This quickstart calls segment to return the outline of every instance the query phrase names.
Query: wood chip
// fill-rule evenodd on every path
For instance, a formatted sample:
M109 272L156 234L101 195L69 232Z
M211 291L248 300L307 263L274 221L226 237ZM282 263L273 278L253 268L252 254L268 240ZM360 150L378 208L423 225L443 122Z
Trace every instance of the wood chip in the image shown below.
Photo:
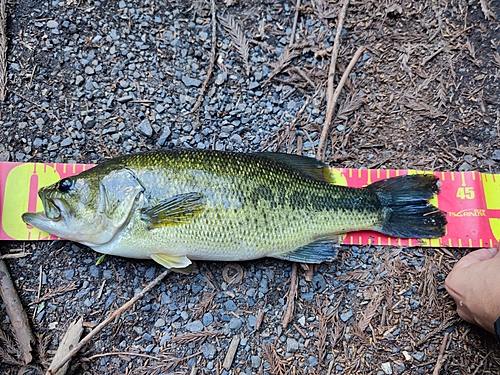
M233 361L236 354L239 343L241 339L240 335L235 335L232 339L228 349L228 351L224 359L223 366L226 370L230 370Z
M60 343L52 362L48 370L53 370L53 366L59 362L75 345L79 342L84 329L83 324L83 316L80 319L70 324ZM69 361L54 374L59 375L64 375L69 367Z

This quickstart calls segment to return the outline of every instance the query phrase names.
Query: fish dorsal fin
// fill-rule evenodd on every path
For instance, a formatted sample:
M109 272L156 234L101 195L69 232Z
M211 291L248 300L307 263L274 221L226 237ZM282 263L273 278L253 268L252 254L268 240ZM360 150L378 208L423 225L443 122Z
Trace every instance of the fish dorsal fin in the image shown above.
M324 262L331 262L337 258L338 243L338 239L336 240L319 240L304 246L290 253L278 255L273 255L272 257L285 260L302 263L309 263L318 264Z
M191 193L179 194L159 202L158 204L143 209L141 215L142 220L146 222L148 229L152 229L172 225L177 225L186 223L190 221L203 210L205 202L204 196L199 193L193 192Z
M184 255L175 256L162 253L156 253L151 255L151 258L156 262L166 268L171 269L185 269L192 264L191 260Z
M260 153L254 153L255 155L275 161L286 165L308 178L333 184L335 182L329 166L322 162L315 159L299 155L269 152L262 152Z

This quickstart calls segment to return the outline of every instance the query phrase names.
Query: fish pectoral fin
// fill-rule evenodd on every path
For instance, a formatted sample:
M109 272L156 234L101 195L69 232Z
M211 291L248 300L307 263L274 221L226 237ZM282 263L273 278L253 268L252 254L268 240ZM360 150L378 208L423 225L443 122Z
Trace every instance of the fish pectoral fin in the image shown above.
M255 153L256 155L281 163L288 165L291 168L295 170L305 177L311 179L334 184L335 180L329 166L322 162L315 159L299 155L269 152L262 152L260 153Z
M338 246L335 246L338 242L334 240L321 240L309 244L298 249L290 253L278 255L273 255L272 257L285 260L302 263L310 263L317 264L325 262L330 262L336 259L337 255Z
M165 226L183 224L190 221L204 209L205 199L203 195L196 192L176 195L164 200L153 206L143 209L141 215L142 220L147 224L148 230Z
M151 258L156 262L168 269L175 269L176 271L180 271L180 269L185 269L192 264L191 260L184 255L176 256L170 255L163 253L156 253L151 255Z

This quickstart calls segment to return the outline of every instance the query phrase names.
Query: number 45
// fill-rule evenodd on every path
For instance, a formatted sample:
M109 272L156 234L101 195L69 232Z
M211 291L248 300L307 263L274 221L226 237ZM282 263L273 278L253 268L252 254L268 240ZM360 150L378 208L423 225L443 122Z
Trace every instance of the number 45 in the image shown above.
M472 187L460 187L462 188L458 188L456 195L457 198L464 199L474 199L475 195L474 191Z

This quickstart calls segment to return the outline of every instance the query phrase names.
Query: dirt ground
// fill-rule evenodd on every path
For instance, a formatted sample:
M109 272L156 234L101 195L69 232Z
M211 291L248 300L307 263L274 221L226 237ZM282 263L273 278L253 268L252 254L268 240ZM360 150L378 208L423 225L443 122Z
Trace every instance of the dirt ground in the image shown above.
M197 274L171 276L85 346L69 368L72 374L185 374L438 374L500 374L500 351L496 339L459 319L442 283L465 249L414 249L368 246L342 249L337 262L316 268L312 282L299 266L295 312L286 328L281 325L293 272L290 263L267 259L230 266L244 277L238 282L227 281L227 265L199 261ZM335 86L359 46L367 47L343 88L328 140L326 163L338 167L500 172L500 1L473 0L377 1L351 1L347 10L335 78ZM247 59L241 52L244 41L233 38L225 27L218 27L218 45L226 60L217 62L207 88L208 98L228 88L215 82L224 73L246 83L232 96L247 94L246 65L267 64L269 83L259 85L263 95L271 98L277 87L291 89L276 105L286 108L290 101L304 103L304 110L296 110L290 118L275 116L276 123L262 129L260 142L242 130L238 136L217 140L223 146L245 151L268 150L315 155L326 109L325 94L331 48L341 2L320 0L302 1L298 9L294 4L268 0L216 2L218 16L230 14L244 31L252 52ZM37 338L33 364L22 366L3 305L0 309L0 374L44 373L69 323L83 315L86 333L162 271L152 263L109 257L101 266L94 266L98 256L83 246L60 241L53 243L1 243L2 254L23 250L30 255L7 262ZM96 19L119 19L122 14L116 3L69 1L56 6L19 1L8 6L9 65L15 62L20 69L9 66L8 100L0 105L2 125L0 152L9 160L54 161L96 162L127 151L125 146L89 120L80 131L92 135L77 148L43 151L27 146L26 139L44 138L37 116L51 123L76 121L75 110L91 112L86 101L107 101L107 93L93 97L68 95L64 90L78 89L71 64L82 57L69 55L67 63L55 64L51 50L34 51L26 46L38 38L48 43L41 30L27 26L32 19L44 23L66 12L93 14ZM140 7L165 11L188 29L196 18L210 30L210 4L142 1ZM102 121L120 128L120 121L132 123L156 104L154 95L148 96L145 90L142 102L125 109L121 101L110 117ZM164 79L166 95L177 98L176 73L185 74L175 62L180 55L158 48L151 51L170 68ZM174 113L170 147L183 145L175 130L193 138L204 128L183 129L187 114ZM156 149L163 133L155 128L152 137L137 136L133 149ZM205 100L198 118L218 128L218 117L231 117L230 110L219 109L213 117ZM226 368L223 361L235 336L240 342L233 364ZM287 50L276 45L287 45L296 12L298 17L295 45ZM197 69L208 71L210 49L205 48ZM95 48L91 25L79 32L89 34L87 49ZM38 102L55 90L55 80L64 94ZM266 58L254 59L258 47ZM41 10L38 18L32 15L38 6ZM217 145L206 133L207 142ZM210 33L204 46L210 46Z

